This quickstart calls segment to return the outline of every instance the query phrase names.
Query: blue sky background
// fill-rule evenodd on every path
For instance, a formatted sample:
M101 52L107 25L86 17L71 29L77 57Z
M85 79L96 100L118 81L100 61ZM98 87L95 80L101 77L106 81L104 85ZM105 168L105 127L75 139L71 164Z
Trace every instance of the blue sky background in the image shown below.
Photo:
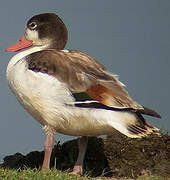
M0 152L0 159L9 154L17 152L26 153L33 150L39 150L43 149L44 140L45 136L41 127L19 104L9 89L5 77L6 67L10 59L15 53L10 53L4 52L4 49L16 42L20 38L24 31L25 25L27 20L34 15L46 12L53 12L59 15L68 27L69 35L69 40L67 46L68 49L78 49L87 53L95 58L107 67L109 71L119 75L120 80L127 86L127 89L132 98L144 105L154 109L161 113L163 119L147 118L151 123L166 131L170 131L170 112L169 108L170 92L170 10L170 0L144 0L140 1L132 0L109 0L105 1L101 0L86 0L82 1L78 0L52 0L48 1L36 0L22 1L24 0L7 0L1 2L0 11L0 20L1 24L0 29L0 86L0 141L1 145ZM62 142L70 137L56 134L55 139Z

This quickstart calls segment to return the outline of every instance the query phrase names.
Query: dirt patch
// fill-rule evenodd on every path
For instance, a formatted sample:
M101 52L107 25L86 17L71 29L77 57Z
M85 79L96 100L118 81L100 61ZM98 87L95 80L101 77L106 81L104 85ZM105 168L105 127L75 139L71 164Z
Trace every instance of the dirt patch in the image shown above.
M163 175L166 177L170 177L170 136L166 134L162 134L161 136L156 135L152 135L144 138L138 139L134 139L128 138L123 135L117 132L114 136L110 136L106 139L96 138L89 138L88 147L85 160L85 171L89 172L91 177L106 175L104 176L123 177L136 178L136 177L148 174L149 175ZM56 145L53 151L51 161L51 167L55 167L60 170L72 169L76 160L78 151L77 146L77 140L73 140L67 142L62 145L59 143ZM18 169L18 168L22 169L27 167L32 168L40 168L42 164L44 152L33 151L26 155L25 156L19 153L9 156L4 157L4 162L1 167L13 168Z
M144 138L138 139L131 139L124 136L120 134L119 136L115 136L109 137L108 138L105 143L104 147L105 151L104 153L107 158L110 169L112 170L113 176L120 177L127 177L134 178L143 175L147 174L149 175L153 174L154 175L163 175L166 177L170 177L170 136L168 135L163 135L163 134L160 136L156 135L152 135Z

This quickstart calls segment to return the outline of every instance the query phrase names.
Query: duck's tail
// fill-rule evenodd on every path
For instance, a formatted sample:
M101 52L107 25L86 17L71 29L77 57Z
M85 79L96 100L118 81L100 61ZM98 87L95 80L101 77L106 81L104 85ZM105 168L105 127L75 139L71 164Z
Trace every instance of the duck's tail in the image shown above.
M161 118L161 115L157 112L156 111L151 109L144 106L143 105L143 110L138 110L139 113L151 116L159 118Z
M120 132L125 135L132 138L138 138L146 136L153 133L155 134L159 134L159 129L155 127L150 125L139 112L134 113L128 112L124 112L124 114L120 114L122 117L115 121L113 119L109 124L113 125L111 126L113 127Z

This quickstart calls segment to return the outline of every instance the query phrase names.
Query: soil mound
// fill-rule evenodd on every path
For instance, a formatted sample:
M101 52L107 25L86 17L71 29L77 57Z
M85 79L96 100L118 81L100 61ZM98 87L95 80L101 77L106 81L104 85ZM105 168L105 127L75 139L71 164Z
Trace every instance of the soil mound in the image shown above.
M114 136L110 136L104 139L100 138L89 138L89 142L85 159L85 163L84 167L91 177L101 176L101 175L118 178L120 177L133 178L148 174L149 175L163 175L166 177L170 177L170 136L167 134L155 135L151 135L147 137L139 139L132 139L125 136L116 132ZM56 144L53 151L51 161L51 167L55 167L59 170L65 170L72 169L76 160L78 151L77 146L77 140L72 140L60 145L60 143ZM1 167L8 168L22 169L27 167L32 168L40 168L42 164L44 152L33 151L24 156L20 153L18 153L5 157L2 165L1 163Z

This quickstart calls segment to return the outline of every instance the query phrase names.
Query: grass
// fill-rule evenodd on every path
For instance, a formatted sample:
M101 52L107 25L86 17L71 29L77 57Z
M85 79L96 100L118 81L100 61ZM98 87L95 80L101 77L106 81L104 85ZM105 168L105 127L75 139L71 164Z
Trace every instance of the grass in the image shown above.
M98 180L116 180L116 178L106 178L102 177L94 178L90 178L86 173L86 175L82 177L78 176L73 176L71 175L67 172L61 172L54 169L51 170L46 172L40 170L34 169L35 170L29 169L22 170L18 170L2 169L1 167L0 172L0 180L91 180L89 179ZM139 178L137 179L139 180L169 180L165 177L161 176L143 176ZM131 180L129 179L124 178L122 179L118 179L121 180Z
M30 169L26 169L21 171L22 170L16 170L4 169L0 169L0 180L85 180L89 179L87 177L71 176L69 173L65 172L64 173L59 171L53 170L55 169L45 172L40 170L34 169L35 170Z

